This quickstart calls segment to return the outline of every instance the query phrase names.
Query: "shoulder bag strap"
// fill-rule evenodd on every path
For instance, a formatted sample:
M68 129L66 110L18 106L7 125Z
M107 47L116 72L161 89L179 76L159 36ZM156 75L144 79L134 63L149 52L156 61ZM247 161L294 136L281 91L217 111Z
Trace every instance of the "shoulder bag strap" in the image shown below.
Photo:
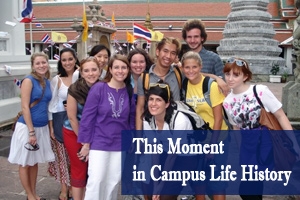
M44 95L45 90L46 87L46 85L43 89L41 97L30 104L30 108L31 108L40 102Z
M256 87L256 85L254 85L253 90L255 96L258 102L263 109L264 107L260 99L257 94Z

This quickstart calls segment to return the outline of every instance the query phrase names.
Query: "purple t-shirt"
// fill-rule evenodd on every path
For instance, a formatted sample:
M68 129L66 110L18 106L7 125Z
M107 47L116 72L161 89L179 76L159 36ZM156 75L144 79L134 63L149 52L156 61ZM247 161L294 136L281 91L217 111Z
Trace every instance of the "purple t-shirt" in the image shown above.
M99 82L92 86L90 90L84 107L82 116L79 127L78 142L83 143L90 143L90 149L94 150L115 151L121 151L121 130L135 130L135 105L134 98L131 98L131 103L129 103L129 96L126 87L121 89L117 90L108 86L108 84L103 82Z

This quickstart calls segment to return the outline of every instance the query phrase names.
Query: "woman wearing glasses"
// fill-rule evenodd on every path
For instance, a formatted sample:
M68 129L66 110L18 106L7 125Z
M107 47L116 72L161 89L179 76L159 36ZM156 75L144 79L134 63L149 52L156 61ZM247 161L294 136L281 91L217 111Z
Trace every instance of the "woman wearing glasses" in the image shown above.
M145 169L149 168L159 160L162 166L161 170L170 171L168 170L181 171L186 170L187 165L191 170L195 170L196 166L196 162L190 162L195 160L194 156L186 156L178 156L175 154L171 154L167 155L169 142L167 138L181 138L181 144L187 144L187 134L184 130L193 130L192 125L188 117L181 112L175 111L173 106L174 102L172 96L169 85L164 83L151 83L146 98L147 105L143 114L143 123L144 137L148 138L149 142L153 141L153 137L157 139L158 143L163 145L163 154L152 155L151 157L146 155L140 157L140 168ZM183 187L178 181L169 181L171 182L163 181L160 182L156 181L150 181L143 185L143 190L145 194L154 194L152 199L163 199L167 200L177 199L178 193L179 195ZM171 120L175 126L171 129L170 126ZM180 131L169 131L167 130L182 130ZM157 195L162 192L165 195ZM150 180L149 176L146 180ZM144 170L149 172L150 170Z
M78 153L82 147L82 144L77 142L78 134L79 124L82 114L83 108L85 104L88 93L93 84L98 82L101 72L101 68L97 59L93 57L88 58L84 59L80 62L80 67L79 69L81 76L77 81L70 86L68 90L67 107L67 111L68 119L64 121L63 131L64 137L64 143L68 153L70 160L71 183L72 189L72 195L74 200L83 200L84 196L84 189L86 185L87 177L87 162L86 155L84 156Z
M224 131L219 132L218 130L228 130L228 127L223 119L223 115L222 104L225 97L220 91L216 82L212 82L210 88L210 97L211 105L208 104L203 93L203 89L204 80L205 76L201 74L202 65L202 61L198 53L190 51L183 55L181 62L182 64L182 70L186 78L188 79L185 94L185 100L195 111L199 116L203 118L205 122L208 122L211 129L216 130L209 134L203 143L211 144L216 143L223 141L225 147L229 147L224 143L229 141L227 141L227 137L228 133ZM207 182L206 188L210 189L212 194L217 193L221 195L213 195L213 199L218 200L225 199L225 195L226 184L219 182ZM217 155L206 155L204 162L208 163L214 161L215 164L219 165L226 164L227 155L215 154ZM205 187L203 184L198 187L199 183L197 186L195 185L196 194L200 194L196 196L196 200L205 199L205 195L200 195L204 193ZM225 151L225 153L229 151ZM214 173L218 173L217 171Z
M21 95L21 103L23 114L19 119L17 123L12 137L8 162L19 165L19 175L22 185L26 192L28 200L38 200L42 199L36 193L36 185L38 169L38 163L42 163L54 161L54 156L50 142L50 135L48 125L48 104L51 99L51 92L49 79L50 75L49 70L48 56L43 53L34 53L31 57L31 73L22 80ZM33 106L29 105L36 101L38 102Z
M85 200L104 200L108 199L113 200L117 199L119 185L121 178L121 134L122 130L134 130L135 126L135 104L133 96L133 90L130 81L130 73L128 60L125 56L117 54L110 59L108 66L108 70L105 79L101 82L96 83L90 90L85 104L79 129L78 141L84 145L78 155L85 157L88 155L88 179L85 196Z
M224 100L223 105L229 118L229 120L235 130L267 130L266 126L262 128L258 122L260 114L260 106L254 94L253 87L255 86L247 83L252 77L252 72L250 71L248 63L244 59L238 58L229 58L224 68L225 79L227 84L232 90ZM266 168L273 169L273 165L272 161L268 164L264 165L258 163L256 155L256 150L259 139L261 142L261 146L264 147L263 154L265 154L261 156L265 157L271 151L272 145L270 136L267 134L262 134L260 139L260 134L245 134L248 132L242 132L240 150L240 164L245 164L258 165L258 170L265 170ZM263 104L266 110L272 112L278 120L283 130L292 130L292 127L282 108L282 105L268 88L267 86L261 85L256 86L257 93ZM252 190L256 194L262 194L263 190L263 181L243 181L240 185L240 192L242 199L247 200L262 199L262 195L244 195L251 193Z

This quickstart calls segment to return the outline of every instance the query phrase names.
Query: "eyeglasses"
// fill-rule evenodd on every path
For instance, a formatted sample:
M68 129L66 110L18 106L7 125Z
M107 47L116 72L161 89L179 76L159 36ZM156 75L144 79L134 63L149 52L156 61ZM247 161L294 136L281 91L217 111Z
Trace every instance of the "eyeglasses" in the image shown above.
M244 66L247 68L248 68L248 67L245 61L238 59L237 59L233 57L232 57L227 60L228 61L226 62L231 64L235 62L237 66L241 67Z
M167 89L168 95L168 100L170 100L170 88L168 84L160 83L150 83L149 88L158 86L159 87L164 89L165 87Z
M24 146L25 148L26 149L30 151L35 151L39 150L39 145L37 144L33 145L27 142Z

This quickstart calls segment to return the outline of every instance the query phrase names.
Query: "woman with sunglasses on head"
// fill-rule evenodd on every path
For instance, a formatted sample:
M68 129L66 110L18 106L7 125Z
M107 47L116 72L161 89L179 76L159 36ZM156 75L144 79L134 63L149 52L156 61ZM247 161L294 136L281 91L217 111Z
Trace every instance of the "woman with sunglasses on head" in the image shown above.
M91 89L89 93L85 104L79 129L78 141L84 145L78 155L84 157L88 156L88 179L85 196L85 200L116 200L118 195L118 190L121 177L121 134L122 130L134 130L135 126L135 104L132 96L133 90L130 81L130 74L129 63L126 57L122 55L116 54L109 60L108 69L105 79L101 82L96 83Z
M176 154L167 154L169 145L167 138L181 138L181 144L187 144L187 134L184 130L193 130L192 124L186 115L179 111L175 111L173 105L174 103L169 84L163 83L151 83L148 91L146 95L146 99L147 105L143 114L143 130L146 131L144 137L148 138L148 142L153 141L153 137L157 139L159 144L163 144L163 154L152 155L152 158L147 155L143 155L140 159L140 164L142 169L150 167L158 163L155 161L159 160L162 166L161 171L171 171L169 170L180 171L187 170L187 166L191 170L195 170L196 168L195 156L186 155L182 156L182 155L177 156ZM177 199L178 196L183 188L181 181L172 181L168 182L164 181L151 181L142 185L145 194L154 194L152 199L171 200ZM170 129L171 120L174 127ZM167 130L182 130L173 132ZM165 195L157 195L162 193ZM148 200L152 197L148 196ZM148 180L150 180L149 176Z
M77 142L78 136L79 123L82 115L83 110L89 90L98 81L102 70L99 63L95 57L88 57L90 58L83 59L80 63L80 71L81 77L74 83L70 86L68 90L67 107L67 111L68 119L64 121L63 132L64 136L65 144L70 160L70 165L72 193L74 200L84 200L84 190L86 185L87 177L87 159L80 154L77 153L82 149L82 144Z
M209 96L211 103L211 105L208 104L203 93L203 86L205 77L201 72L202 65L202 61L198 53L190 51L183 55L181 62L182 64L182 71L187 79L188 79L185 93L185 97L184 101L187 102L204 121L209 123L210 128L215 131L208 133L207 138L202 142L210 144L219 143L221 140L227 147L229 146L225 144L229 141L227 138L228 134L225 130L228 130L228 127L223 119L223 115L222 104L225 97L220 91L216 82L212 82L210 88L210 92ZM225 194L226 184L219 182L214 183L210 182L194 185L196 193L197 200L205 199L204 191L206 190L205 187L210 189L211 193L216 193L213 195L213 199L217 200L221 200L226 198ZM202 162L208 163L214 161L218 165L226 164L227 155L217 155L207 155ZM199 164L199 166L203 166L203 164ZM219 130L224 130L224 131L219 132Z
M31 57L31 73L22 80L21 89L21 104L23 115L18 120L12 137L8 162L19 165L19 175L22 185L26 192L28 200L42 200L36 193L36 188L38 169L38 163L44 163L54 161L54 156L50 142L50 135L48 125L48 104L52 97L49 80L50 74L49 69L48 56L43 53L34 53ZM34 106L29 105L36 102Z
M229 118L229 122L233 125L234 130L267 130L267 127L262 126L258 123L260 114L261 107L254 94L253 85L246 83L252 79L252 73L247 62L243 59L239 58L229 58L224 68L225 79L227 84L231 88L231 92L224 100L223 105ZM273 162L263 165L258 163L256 154L257 146L260 140L261 144L263 157L267 156L271 150L272 144L269 134L261 134L261 139L259 134L253 134L256 132L251 132L251 134L247 134L247 132L241 132L240 159L240 164L245 164L258 165L258 170L265 170L266 168L273 169ZM267 111L273 113L278 120L283 130L293 130L291 125L282 108L282 105L274 95L268 88L267 86L261 85L256 86L257 93ZM247 194L251 194L251 191L256 194L263 194L263 181L243 181L240 185L240 193L243 200L258 200L262 199L262 195L244 195Z
M62 129L63 125L63 122L67 117L66 107L65 109L66 104L68 89L72 82L72 75L79 65L75 50L71 48L65 48L60 51L60 59L57 64L57 75L52 78L51 83L52 98L49 104L49 124L51 139L51 145L55 155L55 161L49 163L48 171L51 175L55 177L55 180L61 184L60 192L59 197L60 200L67 200L71 193L71 191L68 192L70 185L70 175L69 171L70 167L69 158L66 150L64 144Z

